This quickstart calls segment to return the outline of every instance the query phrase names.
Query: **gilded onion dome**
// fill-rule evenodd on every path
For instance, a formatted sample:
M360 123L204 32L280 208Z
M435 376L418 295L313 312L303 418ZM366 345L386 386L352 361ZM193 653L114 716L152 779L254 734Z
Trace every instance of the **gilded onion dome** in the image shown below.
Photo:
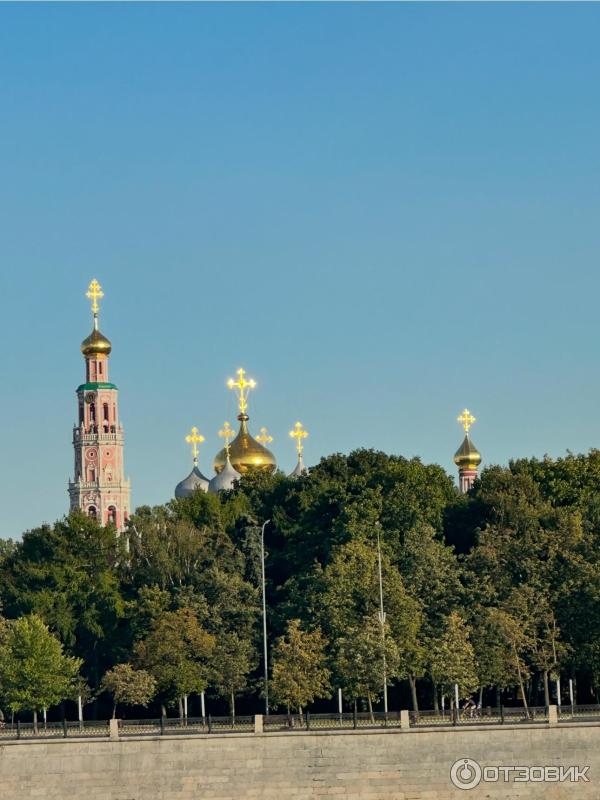
M249 418L247 414L239 413L240 428L237 435L229 445L229 455L232 467L239 473L243 475L251 471L264 471L273 472L276 468L276 460L273 454L264 446L250 435L247 425ZM224 468L227 461L227 451L224 447L216 456L214 462L215 472L220 473Z
M81 351L85 357L97 355L109 355L112 349L112 345L108 338L106 337L95 327L91 334L81 343Z
M467 432L461 445L454 455L454 462L459 468L469 470L476 470L482 460L482 458L479 452L474 445L470 437L468 432Z
M100 285L95 278L89 285L86 297L91 300L91 306L93 314L93 332L81 343L81 351L86 358L90 356L99 355L103 355L108 356L112 349L111 343L99 330L98 321L99 305L98 301L105 297Z

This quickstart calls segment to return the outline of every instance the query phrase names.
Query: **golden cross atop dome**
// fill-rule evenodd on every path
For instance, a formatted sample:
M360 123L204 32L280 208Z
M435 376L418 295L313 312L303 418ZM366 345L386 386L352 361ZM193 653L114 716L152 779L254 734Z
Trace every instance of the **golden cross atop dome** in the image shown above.
M307 431L303 429L302 422L296 422L293 430L289 432L290 437L296 440L296 449L300 457L304 448L303 444L303 440L309 435Z
M192 446L193 461L195 465L197 465L199 452L198 444L199 444L205 441L205 438L201 435L196 427L191 427L191 433L185 437L185 441Z
M218 432L219 437L225 439L225 450L228 458L229 457L230 441L235 435L235 433L228 422L224 422L223 429Z
M256 437L257 441L261 443L265 447L273 441L273 436L269 435L266 427L262 427L260 430L260 435Z
M457 417L457 421L461 424L466 434L469 432L471 426L476 422L476 418L473 416L469 410L465 408L461 415Z
M86 293L86 297L92 301L91 308L94 315L96 317L99 310L99 305L98 301L104 297L104 294L101 287L99 283L96 279L93 279L89 285L88 290Z
M227 383L228 389L235 390L238 397L239 410L241 414L245 414L247 409L247 401L250 390L256 388L256 382L251 378L246 381L245 374L246 374L244 369L241 368L237 370L238 380L234 381L231 377Z

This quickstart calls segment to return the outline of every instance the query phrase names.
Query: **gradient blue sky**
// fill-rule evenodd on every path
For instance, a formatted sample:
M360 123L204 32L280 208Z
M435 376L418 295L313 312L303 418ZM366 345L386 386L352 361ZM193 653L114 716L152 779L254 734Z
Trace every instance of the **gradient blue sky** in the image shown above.
M295 463L288 431L298 417L307 427L306 461L365 445L437 462L453 472L451 458L462 437L455 417L466 404L479 419L472 434L486 461L505 463L510 457L583 451L600 444L599 294L600 210L600 6L591 4L381 5L44 5L0 5L0 295L2 339L2 450L0 464L0 536L11 536L65 513L72 466L71 428L76 416L75 389L84 376L79 344L92 327L84 289L95 275L106 290L101 329L113 340L112 377L119 387L134 505L164 502L191 465L183 435L195 423L206 437L200 463L206 473L219 444L216 432L226 418L235 423L235 405L224 380L242 364L260 384L249 406L253 431L266 424L275 437L273 448L285 470Z

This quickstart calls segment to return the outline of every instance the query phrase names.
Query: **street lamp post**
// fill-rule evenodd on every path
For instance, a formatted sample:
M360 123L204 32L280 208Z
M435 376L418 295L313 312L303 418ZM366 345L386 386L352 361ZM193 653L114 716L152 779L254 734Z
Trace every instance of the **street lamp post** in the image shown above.
M261 530L261 563L262 585L263 624L263 645L264 667L265 710L265 715L269 715L268 677L268 661L267 638L266 600L265 560L264 537L265 529L270 520L266 520L263 524Z
M382 563L380 539L379 522L376 523L377 535L378 569L379 583L380 605L379 620L381 624L382 647L383 667L383 685L384 711L387 715L388 709L387 684L387 669L385 649L385 627L386 615L384 610L383 597Z

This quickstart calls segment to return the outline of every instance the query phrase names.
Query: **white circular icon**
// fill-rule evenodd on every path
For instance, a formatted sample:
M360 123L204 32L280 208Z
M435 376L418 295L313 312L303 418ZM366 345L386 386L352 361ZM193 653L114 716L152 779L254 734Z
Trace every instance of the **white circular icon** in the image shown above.
M468 758L464 758L456 761L452 766L450 775L452 783L458 788L465 790L473 789L481 782L482 776L482 770L479 764L473 760Z

